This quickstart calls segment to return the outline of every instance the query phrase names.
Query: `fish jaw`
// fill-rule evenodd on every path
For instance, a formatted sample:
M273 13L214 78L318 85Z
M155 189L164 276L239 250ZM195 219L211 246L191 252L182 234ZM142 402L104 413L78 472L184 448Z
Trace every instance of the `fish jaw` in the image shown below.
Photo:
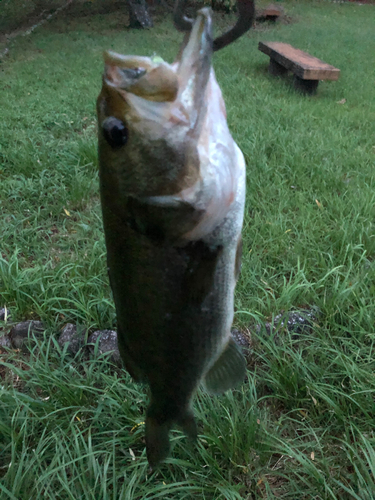
M204 119L207 107L206 100L206 89L210 74L212 58L212 11L208 8L199 10L198 15L186 44L181 51L174 64L179 78L180 85L177 100L190 117L190 125L192 129L196 127L196 134L199 134L199 118Z
M173 64L147 57L125 56L109 51L104 54L105 66L102 89L97 102L97 110L99 125L99 158L104 170L111 166L111 175L115 176L123 194L132 194L138 196L153 196L174 194L194 185L200 177L197 143L207 109L206 96L206 89L210 74L212 49L211 22L211 9L202 9L199 13L189 38ZM113 117L126 127L129 139L125 145L113 148L105 139L103 129Z

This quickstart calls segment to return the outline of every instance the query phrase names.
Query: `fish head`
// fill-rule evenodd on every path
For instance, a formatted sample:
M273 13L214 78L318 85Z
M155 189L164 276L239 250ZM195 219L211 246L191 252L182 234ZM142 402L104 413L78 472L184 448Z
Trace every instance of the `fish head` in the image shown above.
M117 186L117 195L154 196L174 194L195 184L200 175L199 160L197 145L207 107L207 94L206 90L211 70L212 38L211 9L201 9L190 33L186 36L176 60L173 64L169 64L158 58L125 56L112 52L104 52L105 68L102 89L97 101L99 158L101 179L108 186L111 178Z

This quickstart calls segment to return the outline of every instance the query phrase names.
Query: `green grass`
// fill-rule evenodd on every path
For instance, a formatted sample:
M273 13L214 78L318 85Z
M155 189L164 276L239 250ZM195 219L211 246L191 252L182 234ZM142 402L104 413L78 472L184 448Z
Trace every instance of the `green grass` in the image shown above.
M241 277L236 293L236 325L252 331L253 343L248 384L215 399L201 392L194 407L201 426L198 445L189 444L180 432L173 433L173 455L157 473L149 474L145 455L143 418L147 404L147 392L102 358L70 358L55 345L60 326L71 320L91 328L115 327L115 313L107 278L97 176L95 100L101 86L102 50L108 48L127 54L151 55L154 51L172 61L181 39L168 18L156 17L155 28L147 32L123 30L127 20L120 10L98 15L85 2L80 15L68 16L67 10L26 37L11 38L8 53L0 64L0 252L0 306L6 304L15 320L42 318L49 330L29 355L11 351L2 354L0 365L0 499L213 499L373 499L375 495L375 279L375 69L374 6L366 5L290 1L283 4L293 22L256 29L214 57L215 70L226 99L229 125L247 160L248 194L244 231L245 247ZM267 57L256 49L259 40L286 41L342 69L339 81L320 83L316 97L304 97L294 92L289 81L267 76ZM315 305L322 312L312 332L296 339L284 332L278 340L253 328L281 311ZM218 23L223 28L228 18L221 18Z

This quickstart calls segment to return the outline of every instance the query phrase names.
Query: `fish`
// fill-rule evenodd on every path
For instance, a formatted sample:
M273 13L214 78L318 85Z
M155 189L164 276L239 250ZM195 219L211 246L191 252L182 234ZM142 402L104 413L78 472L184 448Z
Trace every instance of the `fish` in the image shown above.
M110 51L104 53L105 67L102 88L97 101L100 193L109 279L116 309L119 350L126 369L135 381L148 384L151 397L145 420L146 455L151 468L157 467L170 453L169 432L175 426L179 426L189 438L197 439L197 426L193 411L193 401L200 384L211 394L220 394L241 383L246 376L246 363L241 351L231 335L234 312L234 292L240 269L242 246L241 234L245 202L245 160L228 127L224 100L212 66L212 55L216 45L212 35L212 12L208 7L199 10L194 21L183 19L189 28L175 61L170 65L160 57L126 56Z

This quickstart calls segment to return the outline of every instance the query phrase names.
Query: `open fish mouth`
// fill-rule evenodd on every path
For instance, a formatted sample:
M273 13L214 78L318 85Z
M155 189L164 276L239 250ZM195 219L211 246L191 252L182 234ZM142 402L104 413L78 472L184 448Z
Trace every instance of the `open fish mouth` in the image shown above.
M195 22L187 40L183 43L183 47L174 63L170 64L157 58L126 56L110 51L104 52L105 70L103 78L104 85L109 88L124 92L123 97L128 98L127 93L140 97L148 101L159 102L172 102L179 99L185 108L190 108L197 100L198 94L204 91L210 73L212 49L212 30L211 9L206 8L199 11Z
M189 114L194 107L199 108L202 104L202 99L198 96L203 94L210 74L212 52L223 48L238 38L251 27L255 12L253 0L237 0L237 5L239 16L236 24L224 34L213 40L212 35L212 12L210 8L205 8L198 11L196 19L192 20L184 16L184 6L185 0L176 0L174 12L174 24L178 30L187 32L184 42L176 60L173 64L169 64L157 58L126 56L110 51L104 53L105 67L103 82L108 89L114 88L120 92L127 92L132 96L136 96L151 102L168 103L179 101L184 109L181 114ZM157 115L166 114L164 109L161 114L159 109ZM126 100L126 94L122 94L122 98Z
M212 9L206 8L199 11L191 31L186 35L175 61L171 65L158 57L125 56L111 51L104 52L105 70L103 76L103 86L97 102L98 117L100 129L99 140L100 145L99 153L102 158L115 155L121 150L116 160L116 169L128 173L122 177L122 189L126 192L160 195L176 193L194 184L199 176L197 145L202 123L206 114L208 99L207 89L212 67ZM147 168L150 163L160 165L153 177L155 183L149 178L146 185ZM168 169L175 172L168 183L156 182ZM139 161L147 154L150 161Z

